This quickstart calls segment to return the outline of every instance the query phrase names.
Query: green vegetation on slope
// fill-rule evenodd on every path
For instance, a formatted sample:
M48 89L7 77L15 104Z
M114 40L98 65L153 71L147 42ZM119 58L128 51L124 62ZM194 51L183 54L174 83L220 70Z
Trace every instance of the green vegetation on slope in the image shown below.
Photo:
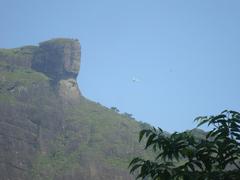
M61 38L55 38L57 39L53 39L46 41L45 41L41 43L40 42L40 46L49 45L55 45L53 44L57 45L61 45L72 44L73 40L78 41L77 39L73 39Z
M30 55L34 55L32 54L39 48L36 46L25 46L23 47L11 49L4 49L0 48L0 57L5 57L17 59L23 59Z
M149 152L144 152L137 141L137 136L140 129L140 125L137 121L130 119L111 110L97 103L92 102L82 97L81 98L80 103L76 106L69 106L65 113L66 114L64 132L56 139L52 143L55 147L51 153L47 154L40 154L34 164L34 173L35 177L39 176L36 172L46 171L46 166L49 173L47 177L56 177L55 174L61 174L61 172L67 172L71 169L77 169L84 172L89 168L99 167L104 168L108 168L120 170L127 172L128 165L130 161L134 156L139 155L150 158ZM90 163L89 167L85 165ZM90 165L94 163L94 167Z
M4 82L18 82L23 85L28 85L35 82L46 81L48 81L48 77L41 73L36 72L29 69L17 68L19 69L15 69L11 72L6 71L4 72L0 72L1 80Z
M39 51L37 46L25 46L23 47L11 49L0 49L0 62L5 62L14 67L19 66L17 67L31 68L32 61L34 57L35 52Z
M41 83L42 82L46 82L49 80L48 77L41 73L32 70L27 68L23 68L15 66L10 65L7 63L1 60L0 65L0 101L8 102L13 103L15 102L15 97L20 93L27 90L27 87L32 85Z

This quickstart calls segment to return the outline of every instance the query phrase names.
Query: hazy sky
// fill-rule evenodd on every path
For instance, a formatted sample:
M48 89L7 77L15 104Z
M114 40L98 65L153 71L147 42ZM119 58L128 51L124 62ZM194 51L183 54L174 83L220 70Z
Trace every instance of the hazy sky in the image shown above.
M195 127L193 120L196 116L216 114L226 109L240 110L240 0L121 0L37 0L0 0L0 47L10 48L37 43L51 38L62 37L77 38L81 41L82 51L81 68L78 80L79 85L83 95L108 107L115 106L119 108L121 112L126 112L130 113L139 120L144 121L168 131L179 131ZM132 82L133 77L138 77L141 81L137 83Z

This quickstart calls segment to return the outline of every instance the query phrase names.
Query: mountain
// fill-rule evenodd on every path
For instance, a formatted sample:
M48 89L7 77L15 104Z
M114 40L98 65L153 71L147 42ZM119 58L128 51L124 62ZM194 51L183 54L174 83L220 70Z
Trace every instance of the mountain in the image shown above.
M11 49L0 49L0 180L85 180L89 179L94 180L123 180L134 179L129 174L127 167L130 160L134 157L140 155L149 156L138 142L138 132L145 125L123 114L118 113L112 109L107 108L98 103L93 102L84 97L81 92L76 81L80 66L80 44L78 40L72 39L59 38L43 42L36 46L27 46Z

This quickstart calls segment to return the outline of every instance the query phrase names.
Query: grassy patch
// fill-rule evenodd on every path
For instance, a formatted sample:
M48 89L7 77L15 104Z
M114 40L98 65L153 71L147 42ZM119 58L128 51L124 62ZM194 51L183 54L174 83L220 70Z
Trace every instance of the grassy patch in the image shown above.
M3 103L14 105L16 102L16 101L15 97L9 94L6 94L0 93L0 102Z
M66 156L63 152L59 151L54 154L50 154L46 155L42 154L38 155L33 165L32 173L33 179L38 180L46 180L44 179L52 180L59 175L64 173L66 171L73 168L75 165L76 158L74 154L68 155Z
M49 152L45 154L43 153L39 153L33 164L32 172L32 176L34 180L43 180L47 179L48 180L52 180L54 179L68 170L73 169L73 168L78 166L78 156L79 152L77 151L70 153L66 154L64 145L64 141L61 135L60 137L53 141L52 145L56 147Z
M0 72L0 77L1 77L0 81L13 82L19 82L24 85L27 85L34 82L48 81L49 80L48 77L41 73L31 70L32 69L17 68L12 72L4 71Z
M27 57L25 56L33 55L33 53L39 48L36 46L25 46L20 48L6 49L0 49L0 58L1 56L5 57L9 57L17 59L21 59Z
M117 158L108 158L104 160L106 161L105 162L110 165L111 165L111 167L119 168L123 169L127 169L129 164L131 160L127 159Z
M145 157L149 157L149 152L143 151L143 147L138 143L138 133L141 129L140 124L136 121L130 118L125 117L99 104L90 101L86 99L82 98L79 106L69 108L67 112L67 122L80 130L77 132L72 132L71 136L73 139L75 133L76 140L78 138L82 138L81 141L85 144L82 152L87 156L94 157L98 156L98 160L100 157L104 163L110 165L110 167L113 167L127 170L128 164L131 160L134 157L141 154ZM83 147L83 144L79 145Z
M77 39L73 39L61 38L55 38L57 39L53 39L46 41L40 43L40 46L51 45L62 45L71 44L75 41L79 41Z

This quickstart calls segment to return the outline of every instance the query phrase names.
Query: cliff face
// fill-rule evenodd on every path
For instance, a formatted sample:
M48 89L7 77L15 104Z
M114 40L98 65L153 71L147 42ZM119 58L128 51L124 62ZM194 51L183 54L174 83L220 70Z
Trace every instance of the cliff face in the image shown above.
M75 79L77 76L79 71L80 65L80 45L78 41L79 40L59 39L53 39L55 40L51 40L40 43L39 48L35 54L32 65L33 69L34 69L45 74L54 80L59 79L71 78Z
M135 121L124 116L116 113L97 103L92 102L83 97L81 94L76 81L80 66L80 45L78 40L68 39L53 39L39 44L39 46L26 46L21 48L11 49L0 49L0 165L0 180L38 180L42 179L63 180L94 179L99 180L108 179L112 180L117 179L132 179L129 175L127 168L130 159L142 152L137 140L138 132L140 129L140 124Z

